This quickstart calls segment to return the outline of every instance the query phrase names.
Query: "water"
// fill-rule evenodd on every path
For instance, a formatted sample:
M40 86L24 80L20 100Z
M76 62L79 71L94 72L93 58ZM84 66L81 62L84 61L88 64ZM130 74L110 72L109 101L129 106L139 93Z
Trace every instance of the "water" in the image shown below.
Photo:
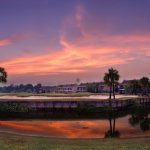
M132 122L132 123L133 124L129 123L129 117L131 121L131 115L127 115L127 116L121 118L108 120L109 119L101 119L89 120L85 119L79 120L65 120L61 121L59 120L55 121L45 120L37 120L11 121L0 121L0 132L8 133L12 133L24 135L37 136L49 137L62 138L78 138L76 139L85 138L104 138L107 131L110 130L110 121L112 121L112 125L115 129L114 130L119 132L120 138L142 137L145 137L150 136L150 132L149 128L144 129L141 126L140 122L136 123ZM113 120L114 122L115 120L115 126L113 126L114 124ZM148 120L148 126L150 125Z

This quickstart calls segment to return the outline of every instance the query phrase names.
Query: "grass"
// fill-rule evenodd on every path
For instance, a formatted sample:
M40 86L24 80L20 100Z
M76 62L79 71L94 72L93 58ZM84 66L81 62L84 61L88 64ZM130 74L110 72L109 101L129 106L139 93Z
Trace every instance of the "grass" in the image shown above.
M62 98L54 99L56 98L46 99L41 98L43 99L20 99L22 98L18 99L0 99L0 101L7 102L7 101L20 102L18 101L22 102L20 101L27 102L25 101L30 102L32 102L30 101L35 102L41 102L56 101L62 101L64 102L67 101L65 102L70 101L87 101L85 102L89 101L93 102L91 101L103 101L107 99L91 99L81 98L77 98L73 97L75 98Z
M82 98L70 97L72 98L59 98L55 99L57 98L43 99L45 98L37 99L20 99L22 98L16 99L7 99L3 98L5 99L0 99L0 101L7 102L8 101L12 101L16 102L23 101L23 102L27 101L32 102L30 101L35 102L40 102L44 101L42 102L55 101L63 101L63 102L67 101L65 102L70 101L84 101L88 102L97 101L105 101L109 99L102 99L90 98L86 99L88 98L84 98L80 97ZM130 99L131 99L136 102L137 98L124 98L122 99L117 99L115 100L120 100L124 101Z
M91 139L83 140L77 139L73 140L69 139L56 139L48 138L36 137L32 137L17 135L8 134L0 133L0 150L150 150L150 138L146 138L128 139Z
M107 99L90 98L87 99L86 97L93 95L108 95L108 93L93 93L85 92L83 93L42 93L38 94L34 93L0 93L0 97L3 96L16 96L21 98L19 99L20 98L14 99L9 99L9 101L42 101L40 100L45 101L102 101ZM20 97L29 97L31 96L42 96L49 97L49 99L47 98L43 99L45 98L38 99L34 98L23 99ZM135 101L138 97L139 96L135 97L130 96L126 97L118 98L120 100L135 99ZM6 101L8 100L4 98L3 100L1 97L0 101Z

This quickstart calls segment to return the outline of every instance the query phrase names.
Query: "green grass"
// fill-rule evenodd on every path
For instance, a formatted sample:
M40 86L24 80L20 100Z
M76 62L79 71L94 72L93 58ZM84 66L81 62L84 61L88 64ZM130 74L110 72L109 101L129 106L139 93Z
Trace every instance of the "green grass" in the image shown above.
M97 139L79 140L57 139L46 138L34 137L21 136L17 135L5 134L0 133L0 150L150 150L150 138L146 138L128 139Z

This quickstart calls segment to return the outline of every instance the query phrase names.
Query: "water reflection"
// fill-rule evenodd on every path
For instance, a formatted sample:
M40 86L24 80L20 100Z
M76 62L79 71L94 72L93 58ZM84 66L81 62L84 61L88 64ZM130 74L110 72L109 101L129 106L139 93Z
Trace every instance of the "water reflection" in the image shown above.
M131 124L127 121L133 116L125 116L127 117L120 118L118 119L112 118L108 120L89 120L69 121L19 121L0 121L0 132L4 132L21 134L39 136L45 136L63 138L96 138L121 137L121 138L128 137L135 137L150 136L150 132L147 127L147 119L141 122L140 127L134 124L134 126L130 125ZM143 128L145 132L142 132Z
M124 131L125 131L131 128L132 126L134 129L138 129L137 133L133 135L130 136L135 136L139 137L139 134L142 133L141 135L148 136L150 135L149 132L150 134L149 128L150 130L150 120L149 109L137 107L136 109L136 107L132 110L127 112L129 113L126 114L129 114L128 122L131 127L128 127L127 125L123 126L128 128L124 129ZM113 112L110 112L109 114L108 112L109 128L105 133L105 138L120 137L123 132L119 132L121 131L117 129L121 128L116 129L116 124L117 114ZM127 132L128 136L130 133ZM124 133L122 137L126 136L124 135ZM144 132L149 131L146 133Z
M78 121L1 121L0 124L0 132L8 132L19 133L29 135L35 135L46 136L64 138L102 138L104 137L104 133L107 129L108 128L107 124L107 120L99 121L101 120L91 120L93 121L87 120L82 120Z
M109 129L106 133L105 131L105 138L119 137L120 137L120 133L119 130L116 130L116 118L109 118Z
M99 119L96 119L92 120L93 117L91 115L91 119L83 119L73 120L73 118L70 120L54 120L38 120L10 121L0 121L0 132L14 133L21 134L37 136L44 136L62 138L105 138L118 137L122 138L133 137L143 137L150 136L150 117L149 113L150 109L136 109L132 110L131 108L131 111L125 112L113 112L111 111L104 115L106 116L99 116Z
M149 111L148 110L140 111L141 110L133 112L132 111L131 117L129 119L129 123L134 127L139 126L142 131L148 131L150 128L150 120Z

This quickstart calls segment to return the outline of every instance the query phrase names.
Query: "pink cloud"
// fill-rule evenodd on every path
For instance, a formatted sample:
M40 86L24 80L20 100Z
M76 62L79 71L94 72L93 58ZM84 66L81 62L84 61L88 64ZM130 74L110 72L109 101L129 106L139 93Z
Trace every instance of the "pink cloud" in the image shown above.
M4 61L1 62L1 65L7 69L9 73L14 75L29 74L62 74L60 73L68 74L70 73L75 74L91 72L95 69L99 69L103 67L106 67L123 64L126 64L136 59L135 53L140 52L145 56L149 56L150 43L150 35L131 34L125 35L116 35L108 34L108 32L101 32L102 28L93 29L92 26L87 25L89 15L86 11L84 7L78 6L75 10L74 14L68 17L64 21L61 32L60 39L60 44L64 47L59 51L55 52L50 47L50 52L46 54L40 55L30 55L16 58ZM17 41L19 38L15 39L0 40L0 46L5 46ZM93 27L95 27L94 21L93 23ZM97 34L94 34L96 30L97 30ZM91 21L90 25L92 25ZM147 42L147 44L144 43Z
M10 45L21 41L29 38L31 35L27 34L25 35L19 34L21 35L16 35L8 38L0 39L0 47Z
M12 44L14 42L10 39L3 39L1 40L0 41L0 46L4 46Z

